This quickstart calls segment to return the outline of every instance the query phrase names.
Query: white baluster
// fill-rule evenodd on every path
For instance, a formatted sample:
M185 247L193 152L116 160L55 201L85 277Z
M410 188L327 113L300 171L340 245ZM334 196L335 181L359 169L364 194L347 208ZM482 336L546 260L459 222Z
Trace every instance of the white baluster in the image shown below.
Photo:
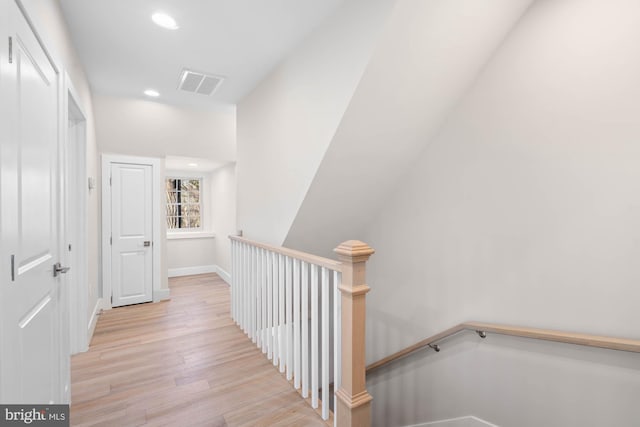
M244 330L247 336L250 337L250 331L249 323L250 317L250 275L251 271L250 254L251 250L249 245L247 243L245 246L245 261L244 290L243 288L244 296Z
M285 353L286 349L285 324L285 284L284 261L284 255L279 255L279 310L279 352L280 364L279 369L281 373L285 373L285 367L286 357Z
M246 327L247 321L247 313L246 306L247 302L246 293L246 284L247 280L246 277L248 269L247 256L247 246L244 242L241 245L241 279L240 296L241 302L240 307L241 311L240 316L240 325L242 329L246 334L247 330Z
M318 408L318 390L319 368L318 335L318 322L319 318L318 301L318 265L312 265L311 268L311 379L312 401L312 408Z
M262 348L262 280L261 273L262 269L261 260L261 249L256 247L256 314L256 323L255 327L256 335L256 343L258 348Z
M309 301L309 270L307 262L302 262L302 299L301 303L302 331L302 335L301 339L302 343L302 368L302 394L303 398L308 398L309 393L309 313L308 309Z
M241 307L242 311L242 328L245 333L247 333L248 313L247 306L249 299L247 298L248 280L248 273L249 269L248 258L248 244L242 244L242 261L243 265L242 270L242 287L241 291L242 303Z
M252 300L253 307L252 310L252 333L253 331L252 341L257 344L258 330L258 290L258 258L257 254L258 248L254 246L252 255L253 257L253 266L252 270L253 272L252 293L253 291Z
M273 362L274 366L278 366L280 358L279 345L279 304L279 271L278 264L279 254L273 252L271 261L273 273L273 328Z
M254 245L252 248L252 261L251 270L252 274L251 289L252 294L251 297L251 334L252 342L257 344L257 316L256 318L257 310L258 287L257 262L257 249Z
M253 246L251 252L251 314L251 338L253 343L257 343L256 328L256 315L257 307L256 303L257 293L257 265L256 248L257 247Z
M249 295L250 269L250 248L248 244L245 244L244 253L245 263L244 272L243 295L243 312L244 310L243 329L245 334L249 335L249 304L250 300Z
M300 260L296 259L293 262L293 332L293 364L294 386L296 389L300 389L301 385L301 364L300 358L301 354L300 331L300 284Z
M235 321L238 326L241 327L241 306L240 304L242 276L242 266L241 247L241 243L237 241L236 245L236 249L237 263L236 267L237 271L236 288L236 314Z
M270 361L273 357L273 301L272 284L273 272L271 260L272 253L270 251L266 251L265 255L265 259L267 270L266 275L267 273L267 291L267 326L266 330L267 352L267 356Z
M262 317L260 322L261 326L261 349L264 354L268 353L267 352L267 294L267 287L266 264L266 255L265 257L266 250L262 248L260 252L261 272L261 311Z
M267 334L267 297L266 274L266 258L265 254L266 250L262 248L261 253L261 301L262 307L261 311L262 315L261 324L261 332L262 352L267 354L267 341L268 343Z
M335 403L335 392L340 388L341 368L341 297L339 289L341 277L341 275L338 271L334 271L333 280L333 294L334 302L333 306L334 316L334 386L334 426L337 426L337 406Z
M234 315L234 320L236 324L240 324L239 320L240 312L239 302L240 292L241 269L240 246L239 242L235 242L234 255L235 253L235 268L234 291L234 302L235 306Z
M238 304L238 293L240 290L240 258L238 250L238 242L234 241L233 244L233 264L234 268L233 273L233 319L238 325L238 317L239 313Z
M260 250L261 276L261 312L262 316L260 324L261 324L261 337L260 337L262 346L261 347L263 353L266 354L267 352L267 284L266 261L266 252L265 248Z
M286 257L286 317L285 315L286 322L286 376L287 380L291 380L293 377L293 332L292 328L293 324L292 313L293 313L292 274L292 260L290 257Z
M235 241L231 240L230 244L231 256L231 285L230 289L231 299L231 318L235 320L234 311L235 313L235 291L234 291L237 275L236 277L235 262L235 252L234 254L235 246Z
M322 325L321 329L322 351L322 419L327 420L329 416L329 362L330 358L329 345L329 281L328 269L326 267L322 267L322 289L321 293L322 303L322 317L321 321Z
M252 299L253 308L252 309L252 333L253 331L252 341L257 344L258 316L257 318L258 310L258 258L257 254L258 248L253 246L253 262L252 269L253 273L252 292L253 292Z

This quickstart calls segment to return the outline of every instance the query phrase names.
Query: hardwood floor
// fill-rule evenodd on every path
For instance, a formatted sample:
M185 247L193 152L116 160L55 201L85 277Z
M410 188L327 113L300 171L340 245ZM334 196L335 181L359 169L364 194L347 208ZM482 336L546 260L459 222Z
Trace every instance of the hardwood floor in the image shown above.
M229 311L230 294L228 286L215 274L170 279L171 301L118 308L103 313L100 318L89 351L72 357L72 391L71 426L324 426L323 421L232 321Z

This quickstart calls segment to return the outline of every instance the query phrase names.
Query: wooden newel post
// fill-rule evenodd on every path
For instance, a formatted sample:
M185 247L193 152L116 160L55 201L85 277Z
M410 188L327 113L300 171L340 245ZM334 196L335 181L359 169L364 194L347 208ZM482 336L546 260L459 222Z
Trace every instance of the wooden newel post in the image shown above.
M334 249L343 265L341 287L341 316L342 320L341 341L342 346L340 387L336 393L337 427L344 427L350 426L367 427L371 426L371 396L366 389L365 350L366 294L370 289L365 283L366 262L375 251L365 243L353 239L342 243Z

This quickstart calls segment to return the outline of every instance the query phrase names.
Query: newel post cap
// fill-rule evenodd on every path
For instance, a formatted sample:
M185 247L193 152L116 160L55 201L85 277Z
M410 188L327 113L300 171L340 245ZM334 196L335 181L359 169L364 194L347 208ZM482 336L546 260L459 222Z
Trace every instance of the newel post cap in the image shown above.
M334 252L338 254L339 258L344 261L359 262L368 260L371 255L376 251L365 243L357 240L350 240L342 243L334 249Z

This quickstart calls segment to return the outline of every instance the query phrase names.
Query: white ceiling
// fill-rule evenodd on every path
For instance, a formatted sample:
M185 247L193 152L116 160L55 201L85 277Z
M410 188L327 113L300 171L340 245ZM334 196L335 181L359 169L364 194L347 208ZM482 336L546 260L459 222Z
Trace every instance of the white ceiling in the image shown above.
M223 104L235 104L245 95L307 35L346 0L99 0L60 0L73 39L94 91L105 94L120 96L145 97L142 92L149 87L160 92L159 102L199 108L214 108ZM225 81L211 97L176 91L180 73L184 67L225 77ZM163 11L174 17L180 28L174 31L160 28L151 21L151 15L156 11Z
M229 163L208 160L210 159L188 157L170 156L165 156L165 169L169 172L211 172Z

